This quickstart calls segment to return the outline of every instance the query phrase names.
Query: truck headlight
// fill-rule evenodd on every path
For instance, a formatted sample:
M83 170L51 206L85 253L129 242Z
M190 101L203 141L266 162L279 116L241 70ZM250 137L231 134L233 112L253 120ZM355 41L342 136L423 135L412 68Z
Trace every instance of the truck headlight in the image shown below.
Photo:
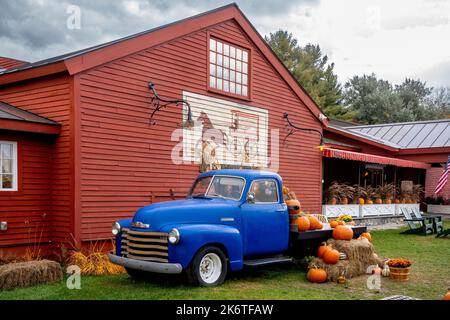
M175 228L174 228L169 232L168 241L172 244L177 244L180 240L180 235L179 231Z
M114 222L112 226L112 234L115 235L119 234L121 230L121 227L119 223L118 222Z

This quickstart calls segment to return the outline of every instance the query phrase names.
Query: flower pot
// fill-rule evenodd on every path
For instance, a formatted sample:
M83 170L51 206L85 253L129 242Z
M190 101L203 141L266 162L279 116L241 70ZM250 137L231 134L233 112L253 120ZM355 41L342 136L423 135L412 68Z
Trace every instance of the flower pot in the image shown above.
M390 277L395 280L400 281L408 281L411 268L412 267L403 268L389 267L390 273Z

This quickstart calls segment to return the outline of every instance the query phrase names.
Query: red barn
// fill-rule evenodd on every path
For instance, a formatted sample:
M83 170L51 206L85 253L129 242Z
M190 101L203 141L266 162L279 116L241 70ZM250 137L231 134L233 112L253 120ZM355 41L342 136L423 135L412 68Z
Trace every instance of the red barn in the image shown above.
M184 197L200 168L203 157L194 146L204 146L206 134L212 130L220 132L223 146L225 151L215 155L214 163L223 166L271 167L284 177L286 185L296 192L305 210L320 211L322 198L322 156L318 148L322 127L328 123L320 110L278 59L237 6L233 4L186 19L105 44L38 62L18 65L0 73L0 138L4 167L0 192L0 220L8 224L0 234L0 249L3 253L38 244L44 249L57 254L61 245L78 247L92 240L111 238L111 223L118 218L130 217L136 209L149 203ZM189 102L195 126L186 126L186 107L182 105L163 107L151 116L156 107L154 97L148 85L151 80L161 98L168 100L183 100ZM317 131L299 133L286 139L285 111L292 122ZM225 156L230 153L245 155L240 161Z

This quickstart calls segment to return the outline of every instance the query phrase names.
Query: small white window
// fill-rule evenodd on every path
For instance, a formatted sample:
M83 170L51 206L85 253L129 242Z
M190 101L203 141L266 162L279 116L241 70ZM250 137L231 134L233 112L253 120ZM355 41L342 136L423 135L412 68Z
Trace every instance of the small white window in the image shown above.
M17 172L17 142L0 141L0 191L17 191L17 179L18 181Z
M210 49L209 53L210 57L209 76L209 87L212 88L239 95L248 96L250 83L249 72L249 53L248 49L240 48L230 44L214 39L210 39Z

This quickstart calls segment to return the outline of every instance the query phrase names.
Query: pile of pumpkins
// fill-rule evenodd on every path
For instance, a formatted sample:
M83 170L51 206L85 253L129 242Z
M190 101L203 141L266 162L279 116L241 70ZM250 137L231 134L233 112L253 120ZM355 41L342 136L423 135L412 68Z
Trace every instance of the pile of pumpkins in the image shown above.
M287 205L289 213L291 216L291 225L298 225L298 231L301 232L311 230L319 230L323 228L322 222L314 216L306 214L301 214L301 209L300 202L295 199L290 199L285 201Z
M323 260L327 264L337 264L343 257L344 259L345 254L341 253L330 245L323 243L318 249L317 256ZM333 238L337 240L345 240L350 241L353 237L353 230L349 227L344 224L336 224L333 229ZM327 272L323 269L316 266L312 266L308 271L307 276L307 280L314 283L322 283L327 281ZM366 232L361 234L360 238L364 238L371 242L372 239L370 233Z

